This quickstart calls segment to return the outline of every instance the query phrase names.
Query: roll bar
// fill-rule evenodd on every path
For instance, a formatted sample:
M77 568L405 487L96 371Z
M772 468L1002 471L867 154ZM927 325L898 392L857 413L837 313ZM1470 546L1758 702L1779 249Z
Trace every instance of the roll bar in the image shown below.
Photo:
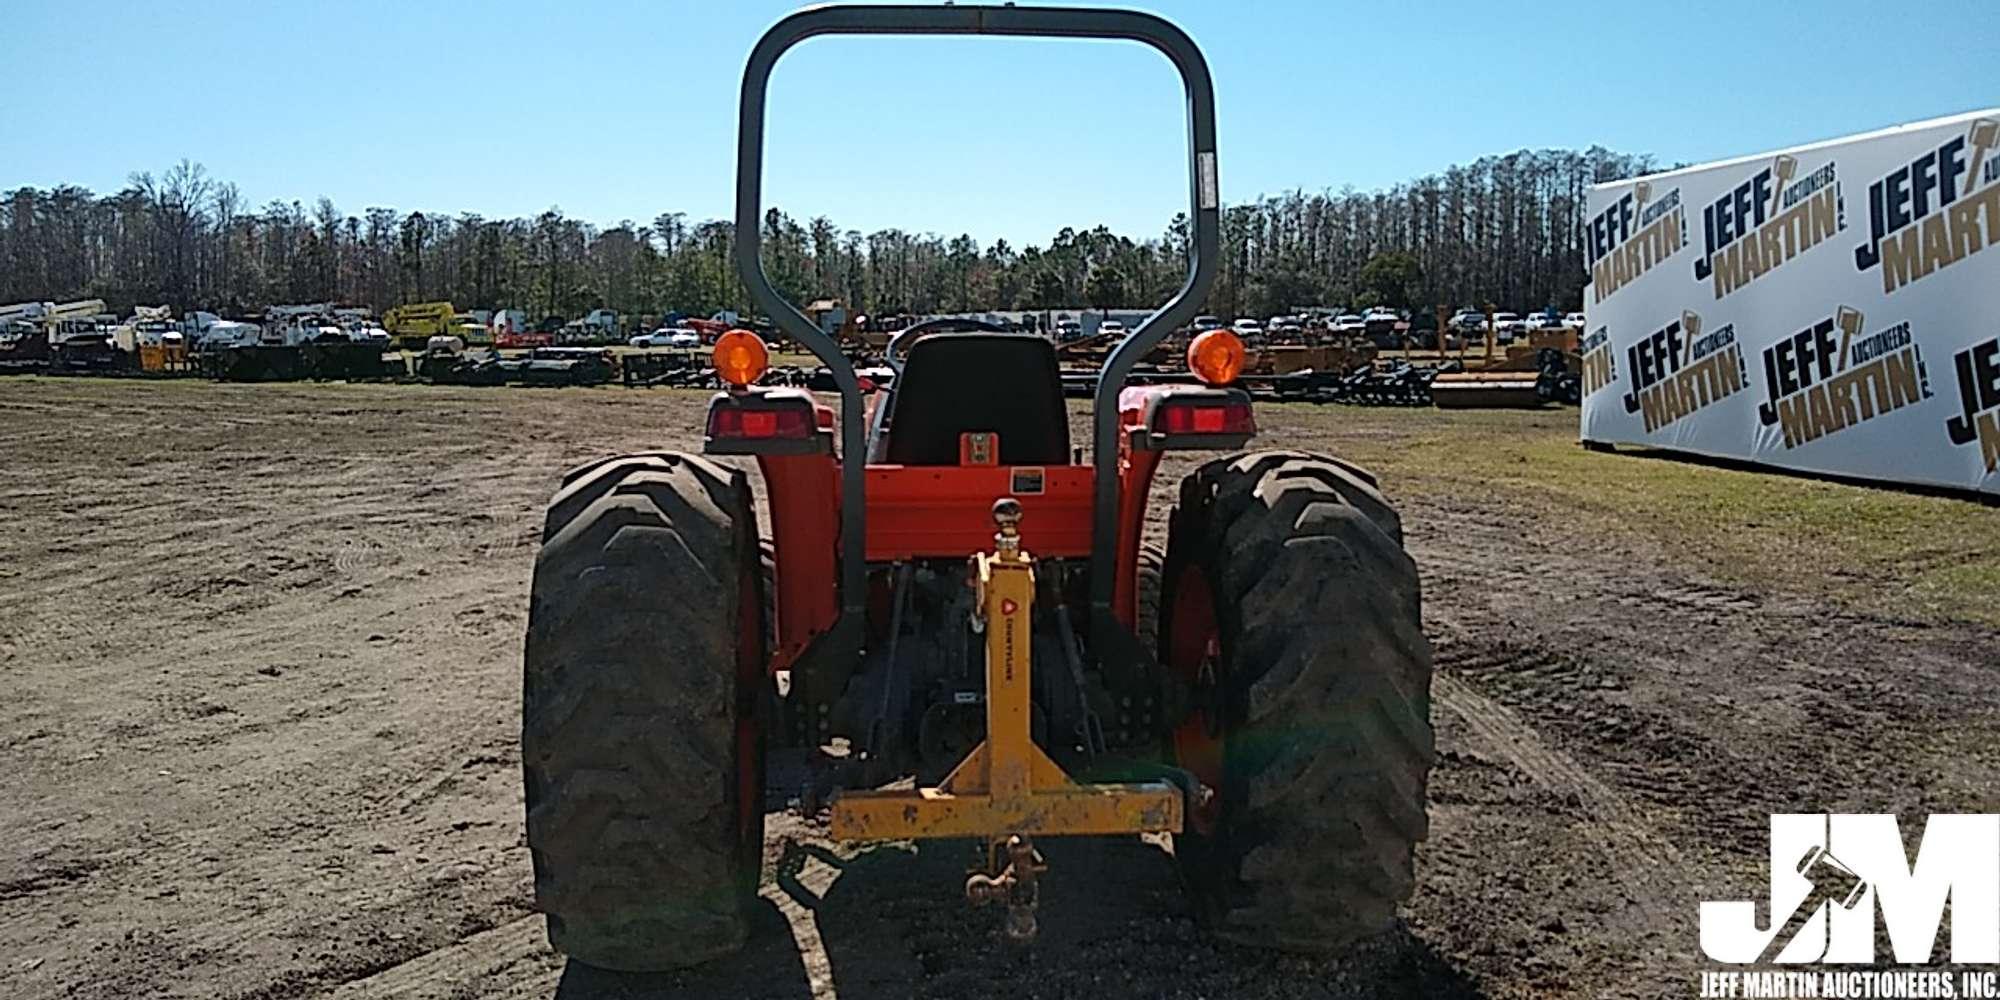
M861 395L854 369L835 341L776 291L765 272L760 256L764 130L769 77L780 56L800 42L823 35L983 35L1128 40L1151 46L1172 61L1184 81L1188 113L1191 241L1187 279L1171 299L1146 318L1107 358L1094 394L1094 519L1091 597L1093 611L1108 610L1112 600L1118 512L1117 396L1128 373L1168 332L1189 321L1213 284L1217 265L1219 199L1213 88L1206 61L1192 39L1173 24L1153 14L1126 10L1001 6L829 5L802 9L769 28L750 52L741 87L734 238L737 270L757 306L788 336L807 346L829 370L842 400L842 448L840 597L843 615L862 612L865 599L865 447Z

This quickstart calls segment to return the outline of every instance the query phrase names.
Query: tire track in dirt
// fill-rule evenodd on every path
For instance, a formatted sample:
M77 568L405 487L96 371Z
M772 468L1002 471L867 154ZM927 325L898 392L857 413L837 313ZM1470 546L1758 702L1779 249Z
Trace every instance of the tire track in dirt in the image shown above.
M1622 538L1613 546L1564 537L1504 511L1469 512L1431 500L1406 515L1426 584L1426 610L1437 652L1436 704L1442 757L1434 785L1448 792L1432 828L1438 881L1483 885L1474 866L1529 872L1523 884L1570 897L1562 941L1536 941L1534 958L1555 957L1563 973L1520 985L1561 993L1593 978L1620 995L1660 996L1698 965L1695 924L1699 900L1753 893L1767 863L1766 818L1784 811L1987 811L1994 800L1970 784L2000 776L1993 753L1965 752L2000 735L2000 711L1991 682L2000 672L1992 634L1956 626L1916 627L1896 619L1835 610L1809 595L1779 591L1752 593L1686 572L1667 539ZM1509 836L1505 815L1537 804L1508 790L1518 775L1561 794L1531 842L1495 849L1494 836ZM1577 846L1601 852L1611 865L1575 864ZM1418 911L1451 933L1450 917L1418 899ZM1619 901L1593 900L1591 888L1615 887Z
M1462 718L1474 741L1473 748L1504 758L1542 788L1570 802L1588 825L1574 832L1602 854L1604 873L1621 886L1624 894L1638 912L1638 926L1655 926L1672 920L1659 901L1663 894L1659 881L1643 877L1661 860L1678 869L1683 860L1673 843L1655 830L1621 794L1586 770L1575 759L1548 746L1536 730L1512 712L1466 685L1450 673L1436 674L1433 685L1434 704Z
M282 457L244 468L243 454L198 447L138 466L99 460L62 490L16 491L13 499L38 530L0 542L0 561L34 567L20 582L3 635L17 688L0 715L10 732L45 734L0 748L9 786L68 788L7 820L15 857L0 863L0 877L34 893L36 915L3 932L9 942L105 936L61 952L10 994L32 996L59 982L81 996L174 995L188 982L189 995L303 995L358 970L469 935L465 921L501 923L523 903L526 853L520 848L511 684L489 684L486 663L514 673L528 562L518 556L545 484L478 448L379 448L372 432L345 439L358 449L344 458L313 454L342 436L310 434L311 446L285 445L283 421L256 421ZM26 449L24 463L41 482L73 466ZM167 970L208 969L205 986ZM122 447L104 440L68 452ZM101 846L137 845L114 857Z
M359 1000L366 997L382 1000L422 1000L473 995L490 998L518 996L548 997L554 990L562 960L546 947L542 917L535 913L455 941L360 978L350 980L323 994L326 1000ZM477 993L468 993L468 982L481 984ZM503 993L489 989L497 984L507 992Z

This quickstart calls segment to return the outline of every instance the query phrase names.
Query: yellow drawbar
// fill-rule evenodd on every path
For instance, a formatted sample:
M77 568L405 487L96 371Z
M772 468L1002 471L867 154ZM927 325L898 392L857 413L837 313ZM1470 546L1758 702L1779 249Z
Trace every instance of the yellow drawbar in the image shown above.
M977 620L986 633L986 738L936 787L905 791L845 791L832 804L831 834L846 840L889 840L946 837L981 837L996 845L1013 836L1111 834L1180 831L1182 822L1182 793L1169 783L1078 784L1032 741L1030 663L1034 568L1032 557L1019 546L1019 503L1006 498L995 505L995 552L975 554Z

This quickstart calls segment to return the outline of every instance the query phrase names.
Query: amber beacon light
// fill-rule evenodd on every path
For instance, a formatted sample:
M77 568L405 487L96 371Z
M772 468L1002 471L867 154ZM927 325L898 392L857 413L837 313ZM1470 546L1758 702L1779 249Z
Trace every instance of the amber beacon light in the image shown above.
M717 375L725 382L733 386L742 387L750 385L763 375L768 368L769 352L763 340L753 332L741 329L732 329L719 336L713 347L712 360Z
M1227 385L1235 381L1244 366L1245 348L1240 339L1229 330L1217 329L1198 334L1190 343L1187 355L1188 368L1204 383L1213 386Z

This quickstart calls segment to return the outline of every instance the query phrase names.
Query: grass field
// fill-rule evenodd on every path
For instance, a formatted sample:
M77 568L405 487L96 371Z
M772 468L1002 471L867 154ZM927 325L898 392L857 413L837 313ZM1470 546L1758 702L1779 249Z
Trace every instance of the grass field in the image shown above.
M2000 624L2000 508L1991 504L1689 462L1660 453L1593 453L1577 445L1576 410L1464 412L1326 409L1302 407L1262 407L1264 428L1309 449L1328 424L1358 423L1372 433L1339 433L1340 451L1375 470L1394 493L1454 498L1473 505L1524 507L1573 534L1578 546L1647 538L1676 553L1693 569L1738 585L1806 592L1889 617Z

